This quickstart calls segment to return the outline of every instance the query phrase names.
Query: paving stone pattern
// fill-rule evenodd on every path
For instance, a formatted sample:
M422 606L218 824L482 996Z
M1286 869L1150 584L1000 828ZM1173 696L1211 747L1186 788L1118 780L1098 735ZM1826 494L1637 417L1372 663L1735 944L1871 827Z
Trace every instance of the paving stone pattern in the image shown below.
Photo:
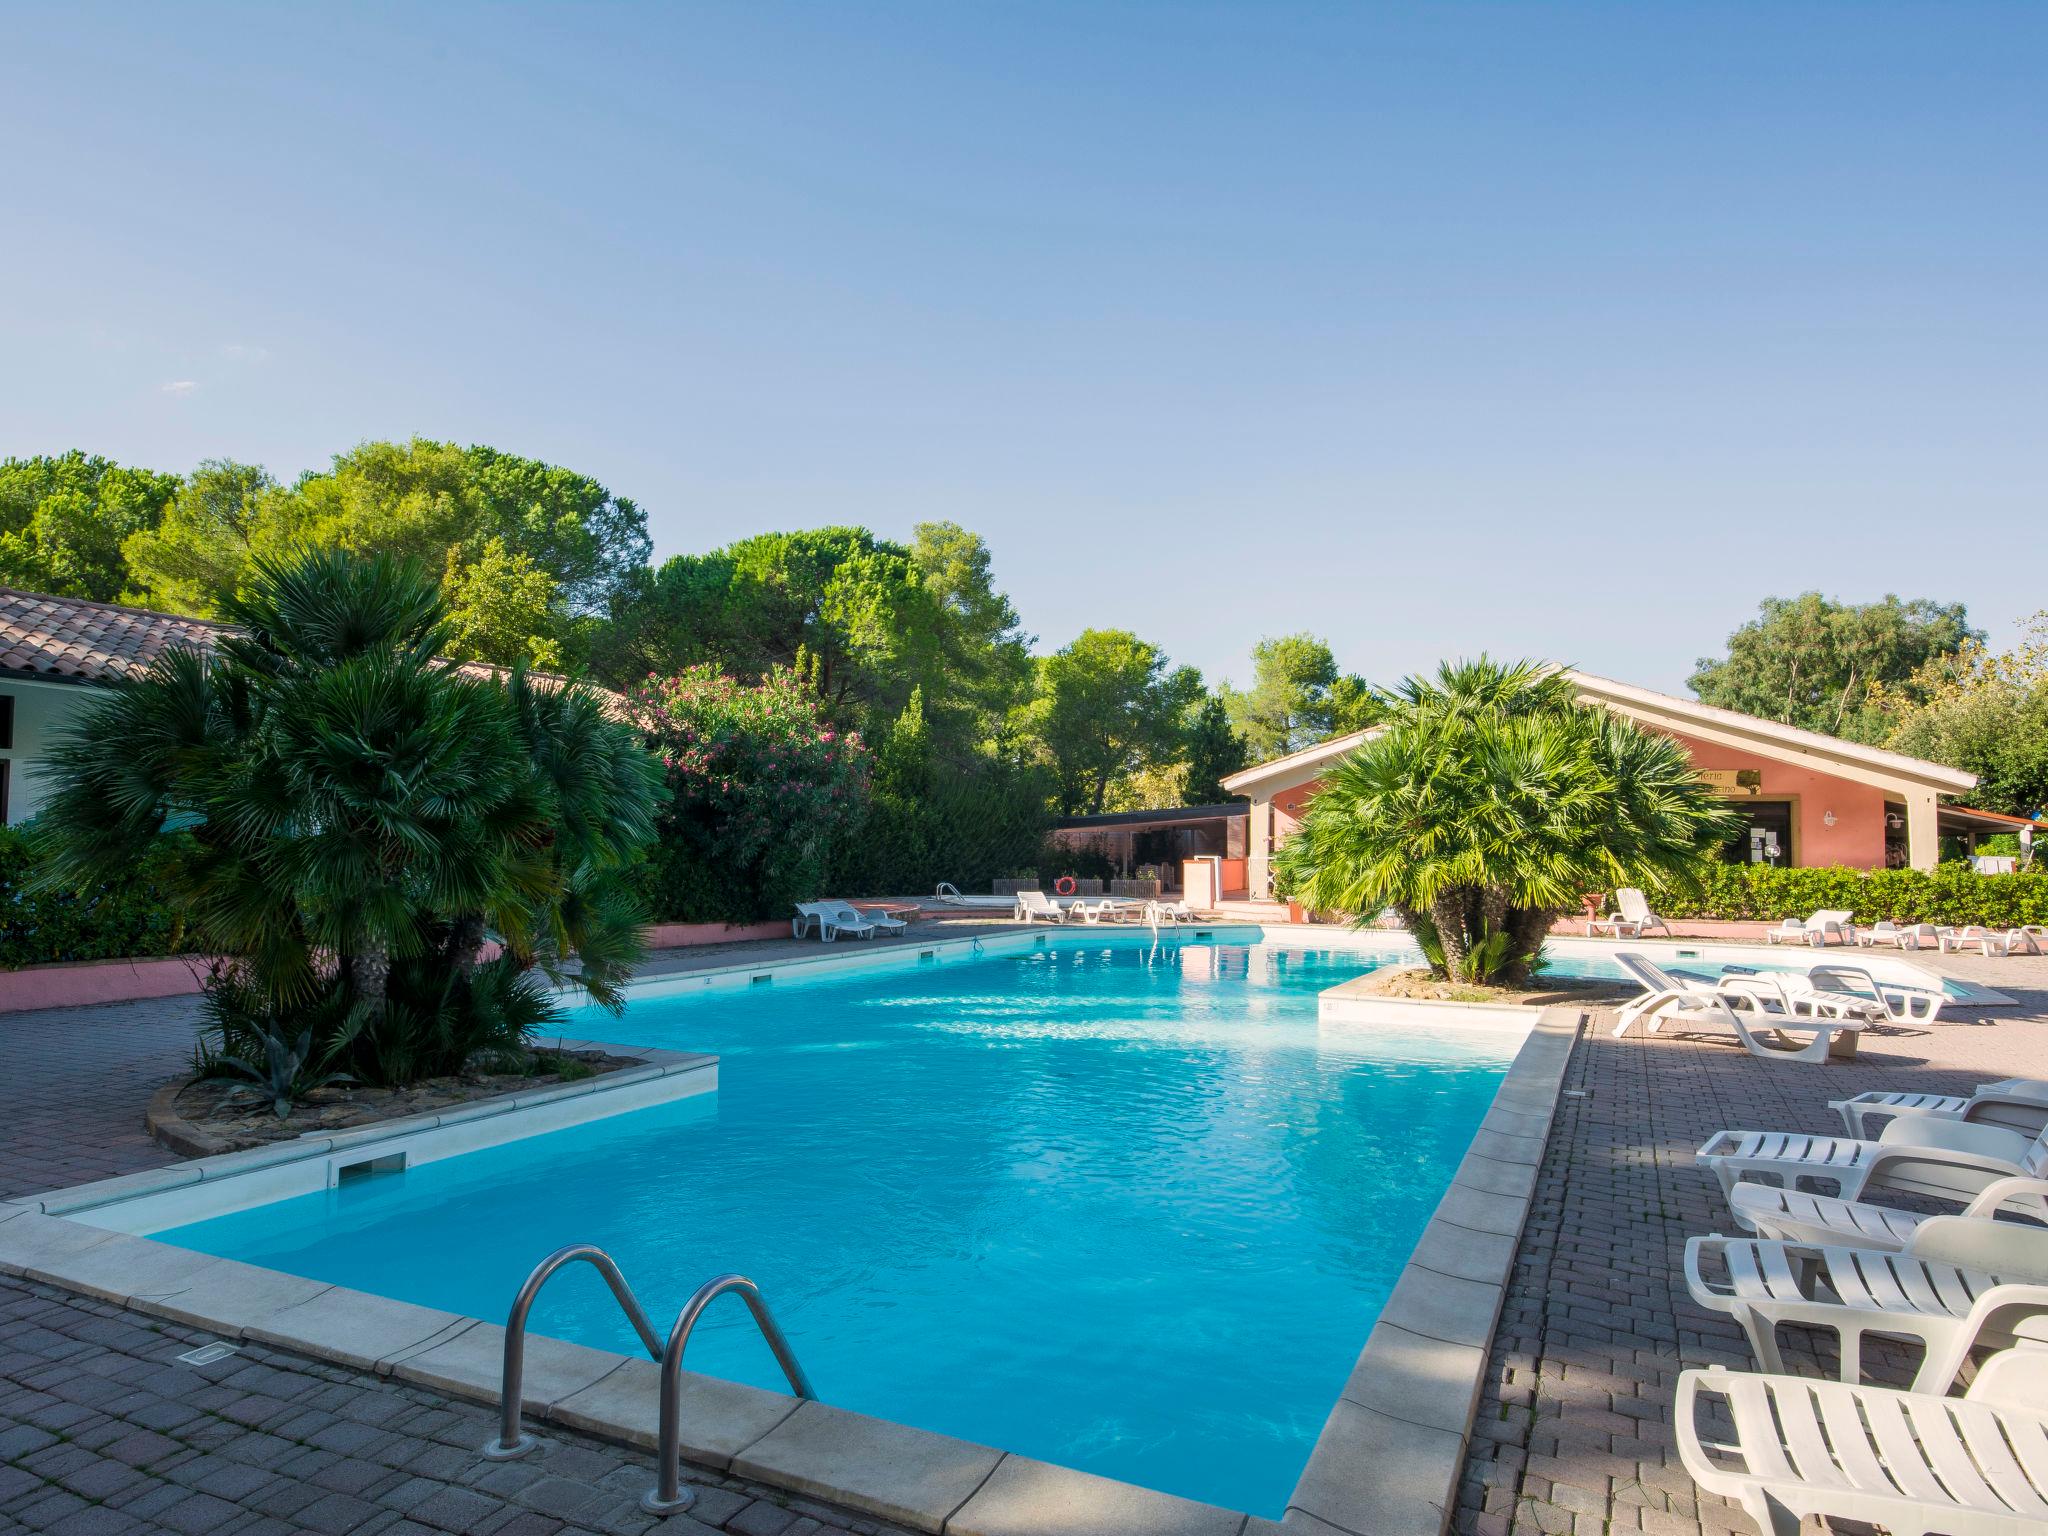
M1965 1092L1984 1080L2048 1071L2048 959L1948 959L1942 967L2012 993L2023 1007L1989 1012L1950 1005L1954 1023L1866 1032L1856 1062L1819 1065L1757 1061L1721 1039L1612 1038L1599 1012L1574 1055L1493 1349L1452 1526L1458 1536L1598 1536L1639 1531L1658 1536L1755 1532L1756 1526L1735 1506L1701 1493L1684 1472L1673 1439L1671 1403L1680 1370L1713 1364L1757 1369L1734 1322L1694 1306L1682 1281L1683 1244L1693 1234L1735 1231L1713 1179L1694 1165L1693 1152L1720 1129L1790 1129L1841 1134L1827 1101L1871 1090ZM1790 1369L1819 1375L1832 1363L1798 1347L1809 1336L1789 1328L1780 1335ZM1911 1379L1910 1356L1869 1350L1870 1374L1901 1388Z
M54 1536L291 1536L426 1536L433 1532L488 1536L631 1536L657 1529L669 1536L705 1536L715 1528L750 1536L897 1536L895 1529L707 1473L697 1478L694 1509L659 1521L640 1512L637 1499L655 1482L651 1458L549 1428L537 1452L511 1463L485 1460L477 1449L497 1433L492 1412L411 1388L253 1345L210 1365L180 1365L175 1357L209 1340L203 1334L24 1281L0 1278L0 1531L48 1531Z

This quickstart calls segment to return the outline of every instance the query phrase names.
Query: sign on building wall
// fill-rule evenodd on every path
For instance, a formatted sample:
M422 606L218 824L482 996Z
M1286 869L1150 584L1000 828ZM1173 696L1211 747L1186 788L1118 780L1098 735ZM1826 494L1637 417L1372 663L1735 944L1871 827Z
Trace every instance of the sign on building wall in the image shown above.
M1707 785L1731 794L1758 795L1762 788L1762 771L1746 769L1742 770L1699 770L1699 776Z

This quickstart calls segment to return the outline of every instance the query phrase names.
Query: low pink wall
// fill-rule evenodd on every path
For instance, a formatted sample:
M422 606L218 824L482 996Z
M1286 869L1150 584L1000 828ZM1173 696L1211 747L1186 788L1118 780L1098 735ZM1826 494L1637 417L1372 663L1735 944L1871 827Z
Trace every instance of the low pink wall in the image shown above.
M1672 733L1688 749L1697 770L1758 770L1762 776L1758 799L1796 798L1795 815L1798 839L1795 863L1801 867L1846 866L1860 868L1882 868L1885 861L1885 798L1883 790ZM1825 824L1829 811L1836 816L1835 826ZM1731 801L1738 809L1745 795Z
M168 957L65 963L0 972L0 1013L151 999L198 993L206 967L198 958Z
M643 931L646 945L651 949L683 948L718 943L785 937L790 936L790 925L786 920L740 925L717 923L668 923L651 925Z

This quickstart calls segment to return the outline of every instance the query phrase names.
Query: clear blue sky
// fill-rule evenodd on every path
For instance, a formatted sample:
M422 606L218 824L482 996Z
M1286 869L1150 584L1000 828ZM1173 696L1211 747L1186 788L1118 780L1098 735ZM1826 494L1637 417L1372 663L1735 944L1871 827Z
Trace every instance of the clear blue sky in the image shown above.
M784 5L706 7L18 6L0 11L0 454L83 448L171 469L230 454L289 476L366 437L420 434L492 444L585 470L647 507L659 557L787 525L953 518L985 533L1029 628L1055 646L1088 624L1130 626L1208 672L1242 675L1258 635L1311 627L1375 679L1477 649L1546 655L1650 686L1671 687L1769 592L1960 597L1997 635L2048 595L2048 4L1950 4Z

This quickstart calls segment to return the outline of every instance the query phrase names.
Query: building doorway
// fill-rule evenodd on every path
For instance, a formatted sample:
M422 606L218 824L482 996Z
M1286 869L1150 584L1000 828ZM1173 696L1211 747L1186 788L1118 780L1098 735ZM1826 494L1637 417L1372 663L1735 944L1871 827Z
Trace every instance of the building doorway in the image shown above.
M1793 863L1793 803L1789 801L1745 800L1734 802L1744 821L1723 846L1721 856L1724 861L1734 863L1757 863L1786 868Z

